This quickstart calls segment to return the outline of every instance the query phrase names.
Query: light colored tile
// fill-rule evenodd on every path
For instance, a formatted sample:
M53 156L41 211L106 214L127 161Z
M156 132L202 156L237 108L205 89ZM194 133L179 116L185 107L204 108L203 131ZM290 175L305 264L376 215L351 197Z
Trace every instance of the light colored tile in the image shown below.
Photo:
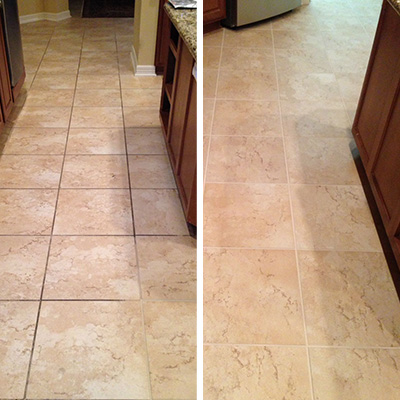
M203 73L203 94L204 98L211 98L215 97L216 93L217 83L218 70L216 69L210 69L204 68Z
M309 344L316 345L351 346L357 347L366 346L379 346L383 347L400 346L400 311L399 302L383 253L331 252L312 252L300 251L299 256L299 267L301 271L302 287Z
M381 398L382 394L386 400L397 400L400 395L400 389L398 383L399 376L400 354L400 350L367 349L315 348L310 350L310 354L312 369L314 391L317 399L332 400L340 399L344 400Z
M266 71L271 72L275 70L275 64L272 51L268 52L263 48L255 48L237 47L235 48L227 47L222 48L221 64L220 69L247 70L240 73L246 75L260 71Z
M122 107L74 107L72 113L71 128L119 128L123 127L122 112Z
M123 128L106 129L108 128L100 129L70 129L69 133L67 149L67 154L125 154L125 141Z
M203 52L203 60L204 68L218 68L220 64L221 58L221 47L204 47Z
M2 236L0 243L0 279L2 283L2 287L0 297L1 300L17 300L26 299L39 300L46 266L49 242L49 238L39 237L32 237Z
M67 128L69 124L71 112L71 107L14 107L14 108L10 115L9 120L10 124L17 127L46 128Z
M136 234L169 235L187 235L188 232L182 208L177 191L173 189L136 189L132 191L132 196L135 220L135 228Z
M169 159L167 155L131 155L129 158L129 164L131 187L135 189L144 189L148 188L152 189L175 188L176 186Z
M295 256L294 251L278 251L234 249L205 249L204 256L204 330L205 342L214 343L259 344L279 344L292 345L305 344L300 292ZM243 286L245 282L245 291Z
M102 237L78 236L61 237L52 238L51 250L46 275L44 294L44 299L90 299L135 300L140 298L134 239L133 237L106 236Z
M160 127L159 107L124 107L123 109L125 125L127 129L134 128L156 128Z
M18 399L23 399L30 360L31 351L35 328L39 302L0 302L0 321L2 328L2 339L0 342L0 396L3 398Z
M148 373L146 364L141 311L139 302L90 302L46 302L42 304L40 317L28 388L28 397L32 399L54 398L65 399L96 398L149 399L148 380Z
M162 82L162 77L160 76L153 77L139 76L135 76L132 74L120 74L121 85L122 89L139 89L137 88L146 89L157 89L161 90Z
M276 347L271 348L264 346L211 346L205 346L204 357L204 396L209 400L241 400L245 399L262 400L270 399L301 400L311 400L311 392L309 379L307 355L304 348Z
M268 184L207 184L205 189L204 210L204 242L205 246L276 248L293 248L294 244L290 210L288 189L286 185Z
M204 98L203 101L203 135L206 136L211 134L212 122L214 114L215 104L215 99L210 99Z
M159 107L160 103L161 95L161 91L158 89L122 89L122 99L124 107L128 106L129 107Z
M130 235L133 233L131 209L131 205L129 197L129 191L124 189L82 190L64 189L60 191L57 209L54 232L57 235Z
M162 133L161 128L135 128L131 129L126 129L126 133L128 154L166 154L165 140Z
M204 173L203 179L205 182L206 178L206 170L208 162L209 152L210 136L203 136L203 175Z
M359 100L361 93L364 77L363 75L356 73L348 73L344 74L336 74L336 76L341 94L344 101L351 101L357 104Z
M213 135L239 135L243 136L247 135L252 136L281 136L282 132L278 102L264 101L253 101L217 100L216 102L212 132Z
M75 94L74 106L93 107L121 107L121 95L119 89L103 89L99 90L91 89L85 89L83 90L77 90Z
M380 251L381 247L367 202L361 186L333 186L311 185L293 185L292 192L293 209L297 243L298 249L309 250L367 251Z
M242 28L239 30L232 30L226 29L225 32L223 46L226 47L232 47L236 48L240 47L245 48L267 48L272 50L272 35L271 31L267 30L256 30L252 28ZM242 60L245 62L248 60Z
M217 29L210 32L204 33L203 38L203 42L204 46L221 46L224 33L224 29Z
M81 90L84 89L113 89L120 90L120 84L118 76L116 74L106 75L101 75L97 74L92 76L93 75L78 74L77 89Z
M114 62L114 60L111 61L94 59L86 59L81 61L79 68L79 74L102 75L106 75L111 74L116 75L119 73L118 64Z
M137 247L141 280L142 296L146 299L187 300L196 300L196 241L190 237L179 237L169 236L159 237L149 236L147 237L137 237Z
M273 35L274 45L275 49L303 49L301 48L310 49L325 49L325 46L322 35L315 31L314 32L310 32L299 30L274 30Z
M287 181L284 148L282 138L267 138L239 136L213 136L211 139L210 153L208 163L207 181L212 182L273 183L286 183Z
M86 35L83 43L82 50L84 52L93 52L104 51L115 52L117 51L116 44L115 40L86 40Z
M196 303L168 302L146 302L144 308L146 332L149 359L152 394L153 399L189 399L196 398Z
M321 184L354 185L360 184L360 180L357 171L351 152L350 145L350 139L340 138L316 138L287 136L285 139L286 143L286 151L290 182L292 183Z
M22 188L58 188L63 160L63 156L37 155L2 155L0 158L0 188L7 188L11 189Z
M99 189L116 188L129 188L127 160L125 155L67 155L65 159L61 184L61 188L95 188Z
M74 89L76 84L76 75L67 75L63 74L59 75L42 73L38 73L35 77L32 85L32 89L39 90L43 90L66 89Z
M0 192L0 234L5 235L50 235L53 221L57 194L57 190L12 190L2 189Z
M58 59L58 61L51 61L47 60L42 62L38 70L38 73L59 75L62 74L68 75L72 75L76 76L78 69L79 61L71 61L65 62Z

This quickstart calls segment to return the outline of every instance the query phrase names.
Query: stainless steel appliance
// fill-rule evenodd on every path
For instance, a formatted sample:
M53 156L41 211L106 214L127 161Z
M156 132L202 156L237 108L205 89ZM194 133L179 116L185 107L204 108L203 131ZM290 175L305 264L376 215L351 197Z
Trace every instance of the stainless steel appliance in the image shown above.
M300 6L301 4L301 0L227 0L227 18L223 22L224 25L230 27L236 27L260 21L289 11Z
M3 22L5 39L11 84L12 88L16 85L23 74L24 70L23 52L18 9L17 0L0 0L1 16Z

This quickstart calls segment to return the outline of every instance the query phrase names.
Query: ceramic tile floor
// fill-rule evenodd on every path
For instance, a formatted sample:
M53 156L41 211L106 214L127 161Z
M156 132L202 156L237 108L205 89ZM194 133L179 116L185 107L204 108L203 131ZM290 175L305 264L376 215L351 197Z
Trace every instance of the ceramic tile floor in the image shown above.
M286 15L237 31L223 29L204 35L204 170L205 178L204 223L204 321L205 337L204 400L341 400L400 399L400 305L380 245L351 153L353 143L350 129L364 76L381 4L380 0L311 0L311 4Z
M70 19L61 23L45 22L26 24L22 28L27 77L23 92L7 126L0 136L0 363L0 399L194 399L196 394L196 312L195 308L196 284L195 242L188 233L164 146L157 113L161 84L161 78L134 78L129 55L133 26L133 20L92 20Z

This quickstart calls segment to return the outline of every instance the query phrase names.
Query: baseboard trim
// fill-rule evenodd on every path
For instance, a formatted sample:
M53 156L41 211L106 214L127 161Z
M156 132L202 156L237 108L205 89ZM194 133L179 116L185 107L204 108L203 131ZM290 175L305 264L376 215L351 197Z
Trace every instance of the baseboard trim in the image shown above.
M131 59L134 71L135 76L156 76L156 69L154 65L138 65L137 55L134 47L132 44L131 55Z
M19 21L20 19L20 24L22 24L39 21L46 20L58 22L72 17L69 10L58 13L51 13L45 12L20 16Z
M131 59L133 67L134 73L136 73L138 64L136 52L134 47L132 44L131 49Z

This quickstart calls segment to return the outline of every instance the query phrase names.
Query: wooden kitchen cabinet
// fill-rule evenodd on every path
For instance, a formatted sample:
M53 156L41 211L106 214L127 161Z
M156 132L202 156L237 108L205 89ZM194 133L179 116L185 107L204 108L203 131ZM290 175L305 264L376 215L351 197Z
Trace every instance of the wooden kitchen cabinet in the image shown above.
M164 11L164 4L169 0L160 0L159 5L158 23L157 32L157 36L155 58L155 69L157 75L162 75L164 71L164 64L167 57L168 46L169 40L169 19L167 15Z
M7 120L8 117L11 112L13 105L13 96L10 79L6 51L6 49L2 24L0 24L0 96L3 121Z
M220 21L226 18L226 0L203 0L203 21L204 25L206 25Z
M371 55L353 127L353 133L377 204L397 261L400 266L400 13L386 0L383 5Z

